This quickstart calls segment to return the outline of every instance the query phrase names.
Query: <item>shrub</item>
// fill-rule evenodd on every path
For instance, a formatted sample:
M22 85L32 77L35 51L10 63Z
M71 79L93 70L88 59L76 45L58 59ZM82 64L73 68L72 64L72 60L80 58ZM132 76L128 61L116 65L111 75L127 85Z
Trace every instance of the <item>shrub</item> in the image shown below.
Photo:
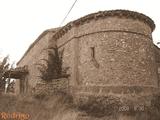
M0 93L4 91L5 89L6 80L7 78L6 79L5 74L10 68L9 69L10 64L8 62L8 58L9 60L8 56L7 56L3 58L2 62L0 62Z
M58 48L57 47L54 47L46 49L48 50L48 59L40 59L46 62L47 64L47 66L46 66L43 64L37 64L38 66L38 68L41 74L40 78L45 81L51 81L51 80L60 78L65 77L65 78L69 77L69 74L67 74L67 71L69 68L70 67L62 68L62 64L64 49L62 51L58 51Z

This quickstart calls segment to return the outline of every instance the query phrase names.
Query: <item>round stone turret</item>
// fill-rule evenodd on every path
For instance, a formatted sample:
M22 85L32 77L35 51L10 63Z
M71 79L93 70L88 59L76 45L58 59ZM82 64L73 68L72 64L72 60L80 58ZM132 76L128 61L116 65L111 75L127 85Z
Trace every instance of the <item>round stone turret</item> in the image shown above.
M76 54L78 54L77 71L77 79L78 88L80 85L80 91L85 92L85 90L88 89L86 92L91 93L94 91L98 92L95 94L107 94L110 92L117 93L134 92L138 89L144 90L148 94L147 90L153 89L157 87L157 69L155 63L155 58L153 50L152 31L154 30L155 26L152 20L148 17L142 14L135 12L123 10L116 10L114 11L110 11L100 12L86 16L72 23L72 27L74 27L74 31L79 49Z
M69 83L71 94L73 95L75 103L80 104L80 106L90 103L90 100L97 100L95 97L102 96L101 104L103 101L109 101L110 98L105 98L108 96L114 96L114 97L130 99L137 102L134 103L143 103L148 106L150 101L144 101L145 97L138 101L137 101L139 97L145 96L149 96L156 92L158 88L158 76L153 48L154 47L152 37L152 33L155 28L154 22L148 17L140 13L124 10L114 10L112 11L105 11L91 14L69 23L65 26L60 29L52 38L56 41L59 49L64 49L63 66L69 66L71 75Z

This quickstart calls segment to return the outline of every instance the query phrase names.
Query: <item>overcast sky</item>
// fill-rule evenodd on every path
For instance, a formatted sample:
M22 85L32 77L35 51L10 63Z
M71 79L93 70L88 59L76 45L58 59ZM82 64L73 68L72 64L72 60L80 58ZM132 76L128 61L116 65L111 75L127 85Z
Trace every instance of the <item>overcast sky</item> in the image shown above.
M51 28L59 27L60 24L64 17L75 0L0 0L0 52L1 56L9 54L11 61L18 61L22 56L32 42L34 42L37 37L45 30ZM81 17L90 13L106 10L121 9L125 9L132 10L143 13L152 18L156 24L156 28L153 34L153 38L156 44L160 39L160 0L78 0L71 12L66 20L63 25L64 25L70 21Z

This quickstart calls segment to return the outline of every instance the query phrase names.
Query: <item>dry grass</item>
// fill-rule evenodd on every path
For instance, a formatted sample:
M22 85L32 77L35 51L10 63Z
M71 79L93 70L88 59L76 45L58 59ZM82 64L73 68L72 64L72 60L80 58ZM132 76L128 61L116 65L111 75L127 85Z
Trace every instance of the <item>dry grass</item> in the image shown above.
M88 113L74 108L76 107L72 105L72 98L64 94L60 94L62 95L54 95L50 97L40 96L21 96L5 95L1 95L0 104L0 113L3 112L11 113L16 112L18 112L28 114L30 115L30 118L27 120L76 120L79 114ZM148 111L145 113L132 114L128 113L129 116L135 117L135 120L160 120L160 116L159 97L157 97L153 103L153 109L150 111ZM105 114L105 116L98 117L98 118L91 114L90 113L91 117L89 120L111 120L109 117L115 117L113 116L115 115L109 115ZM119 114L118 112L115 116L119 116ZM117 120L118 119L112 118L112 120ZM91 106L94 107L94 104L89 105Z
M62 95L55 95L51 97L46 97L42 99L38 99L33 97L34 96L19 96L19 97L8 95L2 95L0 101L0 112L4 112L11 113L16 112L23 113L31 115L30 116L29 120L75 120L76 115L77 117L77 113L76 111L72 109L72 105L70 103L70 99L68 96Z

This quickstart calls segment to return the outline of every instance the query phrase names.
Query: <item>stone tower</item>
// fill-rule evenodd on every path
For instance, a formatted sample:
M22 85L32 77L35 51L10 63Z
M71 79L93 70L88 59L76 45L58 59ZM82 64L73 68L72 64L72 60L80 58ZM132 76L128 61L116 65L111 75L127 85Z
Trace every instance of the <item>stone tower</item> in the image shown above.
M94 19L91 20L76 27L77 39L78 48L77 53L78 58L77 69L78 83L81 87L79 91L86 92L92 93L92 89L96 89L95 94L108 94L108 92L114 92L112 93L122 92L126 93L126 89L132 92L136 89L133 88L142 89L147 92L148 89L153 88L158 88L158 83L157 70L155 62L155 58L153 50L152 32L154 29L154 24L152 20L144 15L135 12L119 10L113 11L101 12L91 15ZM90 89L90 91L85 91L85 88ZM80 21L84 20L82 17Z
M79 93L88 92L91 94L108 94L108 92L119 93L124 92L128 89L134 89L129 92L133 92L135 89L133 88L139 88L143 91L151 89L158 88L158 79L157 70L155 62L155 58L153 50L152 32L155 27L154 22L148 17L142 14L135 12L123 10L114 10L112 11L107 11L95 13L88 15L70 23L63 27L54 35L52 40L56 40L58 45L59 49L64 48L66 49L64 55L64 66L67 65L71 67L71 86Z
M81 106L84 106L88 104L91 96L96 98L97 96L101 96L105 97L111 95L121 98L125 98L135 100L138 104L141 101L137 101L139 96L147 96L151 95L158 90L158 75L155 61L155 57L153 49L152 33L155 28L154 22L148 17L143 14L131 11L123 10L114 10L112 11L106 11L90 14L79 19L69 23L63 27L55 34L50 42L56 41L59 49L64 49L63 66L70 66L70 75L71 75L69 84L70 86L70 91L74 98L75 103ZM141 102L145 105L150 105L150 100L145 102L142 100Z

